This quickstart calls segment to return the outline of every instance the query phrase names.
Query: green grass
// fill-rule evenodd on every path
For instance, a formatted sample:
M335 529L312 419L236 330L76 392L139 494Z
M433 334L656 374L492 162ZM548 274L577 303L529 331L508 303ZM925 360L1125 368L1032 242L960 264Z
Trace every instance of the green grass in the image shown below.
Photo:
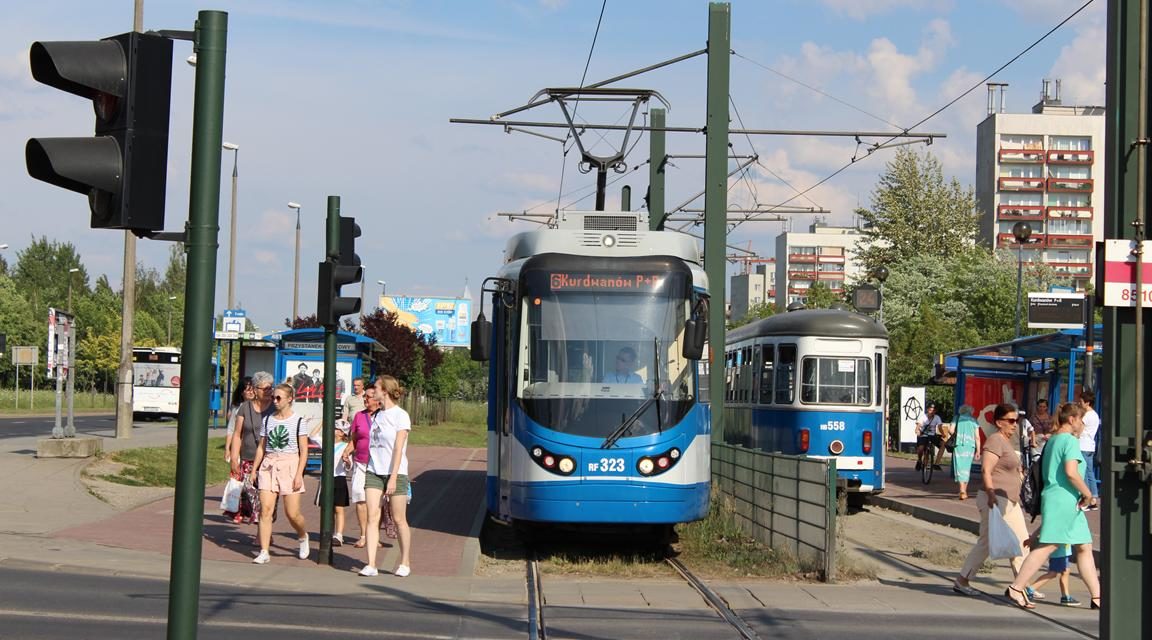
M124 465L119 473L97 476L106 481L132 486L163 487L175 487L177 447L173 445L164 447L129 449L109 454L108 458L112 461ZM229 477L230 467L223 457L225 439L221 437L209 438L205 480L206 486L223 482Z
M17 407L17 394L13 388L0 389L0 410L7 415L22 415L46 413L53 413L55 406L55 388L37 388L32 395L27 387L20 388ZM115 410L115 398L114 394L91 393L75 390L73 406L76 411ZM67 396L62 394L62 410L65 415L67 411ZM22 380L20 384L25 385L27 380Z
M486 425L482 424L455 422L445 422L434 425L414 425L409 438L410 444L417 446L439 446L450 447L483 448L487 446L487 436Z

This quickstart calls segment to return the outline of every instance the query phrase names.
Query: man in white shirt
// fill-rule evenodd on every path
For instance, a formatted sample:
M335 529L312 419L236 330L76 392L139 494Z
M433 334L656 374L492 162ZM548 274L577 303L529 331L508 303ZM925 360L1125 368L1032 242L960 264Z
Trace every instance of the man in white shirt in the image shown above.
M1091 491L1093 498L1099 498L1098 482L1096 468L1096 438L1101 422L1099 415L1093 408L1095 397L1094 392L1090 389L1083 389L1080 395L1080 404L1087 410L1082 420L1085 426L1080 436L1080 448L1086 464L1085 481Z

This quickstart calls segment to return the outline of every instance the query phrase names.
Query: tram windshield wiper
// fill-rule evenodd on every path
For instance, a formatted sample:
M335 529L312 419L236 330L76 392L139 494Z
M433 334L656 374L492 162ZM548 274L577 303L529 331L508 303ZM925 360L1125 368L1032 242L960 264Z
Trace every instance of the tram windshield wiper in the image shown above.
M629 416L607 437L601 447L603 449L611 448L614 444L630 430L647 408L651 406L659 397L659 391L657 390L649 397Z

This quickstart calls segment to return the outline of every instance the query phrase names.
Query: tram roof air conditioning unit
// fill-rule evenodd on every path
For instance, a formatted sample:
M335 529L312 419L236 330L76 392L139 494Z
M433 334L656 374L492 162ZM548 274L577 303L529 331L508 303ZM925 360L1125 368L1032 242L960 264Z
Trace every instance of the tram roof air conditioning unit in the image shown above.
M647 230L648 220L646 211L564 211L559 213L556 224L557 229L584 231L624 231L633 232L641 230Z

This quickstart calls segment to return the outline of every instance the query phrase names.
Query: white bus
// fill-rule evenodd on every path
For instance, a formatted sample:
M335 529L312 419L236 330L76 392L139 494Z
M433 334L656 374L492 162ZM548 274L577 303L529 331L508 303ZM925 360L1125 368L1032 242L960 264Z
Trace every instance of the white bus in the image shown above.
M133 349L133 419L156 419L164 417L177 417L179 409L181 354L180 349L175 347L138 347Z

